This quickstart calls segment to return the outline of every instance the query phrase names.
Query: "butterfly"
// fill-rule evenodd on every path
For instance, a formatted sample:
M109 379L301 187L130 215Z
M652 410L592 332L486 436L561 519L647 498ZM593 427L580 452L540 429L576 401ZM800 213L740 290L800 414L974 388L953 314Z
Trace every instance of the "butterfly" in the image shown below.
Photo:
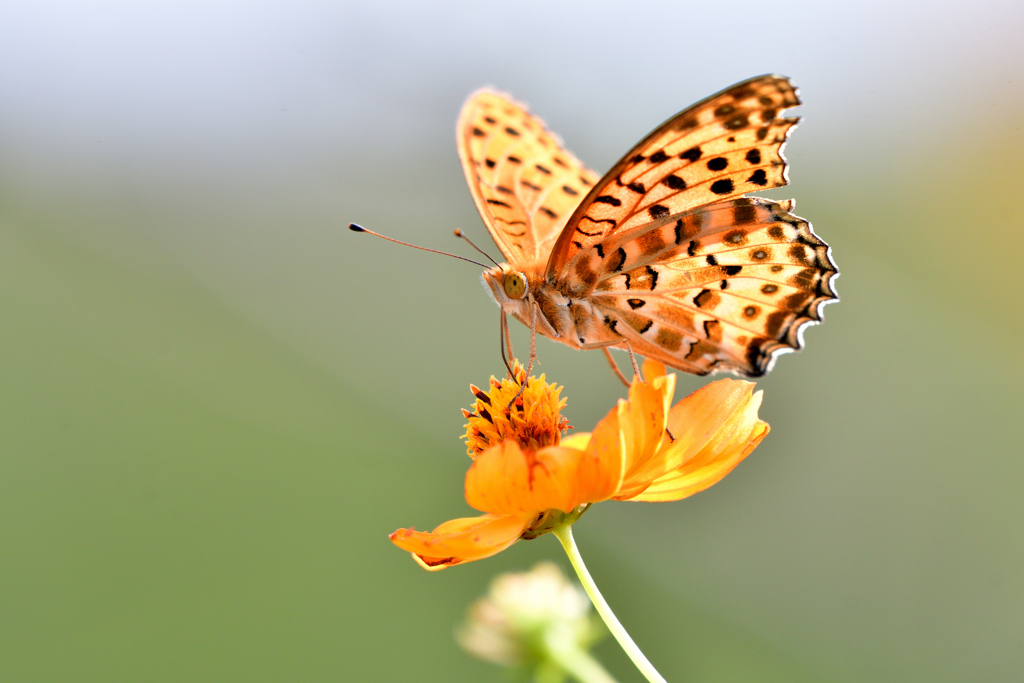
M577 349L623 348L697 376L725 370L754 378L768 372L779 354L802 349L804 327L821 321L823 305L838 300L832 284L838 273L827 244L816 236L808 222L790 213L795 203L744 195L789 183L782 149L798 119L779 116L782 110L800 104L796 89L785 76L765 75L738 83L678 113L649 134L601 177L581 163L541 121L508 95L488 88L477 91L464 104L457 123L458 150L469 186L483 221L507 262L483 272L484 284L502 310L503 330L509 314L537 333Z

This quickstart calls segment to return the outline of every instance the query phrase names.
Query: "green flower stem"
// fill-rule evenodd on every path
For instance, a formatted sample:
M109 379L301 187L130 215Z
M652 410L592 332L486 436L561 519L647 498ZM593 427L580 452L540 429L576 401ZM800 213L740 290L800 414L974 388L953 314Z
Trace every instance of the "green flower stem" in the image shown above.
M644 676L652 683L665 683L665 680L644 655L618 620L596 586L580 555L573 538L570 525L566 524L551 531L560 541L572 564L584 588L591 599L597 611L619 644Z
M566 642L567 638L547 637L545 643L548 655L559 668L582 683L616 683L614 678L587 652L579 647L573 642Z

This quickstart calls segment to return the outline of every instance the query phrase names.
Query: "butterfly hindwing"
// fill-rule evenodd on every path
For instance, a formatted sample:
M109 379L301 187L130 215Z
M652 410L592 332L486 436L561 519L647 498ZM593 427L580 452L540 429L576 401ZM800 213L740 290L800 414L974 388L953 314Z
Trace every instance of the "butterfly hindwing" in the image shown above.
M634 351L699 375L725 369L749 376L760 376L769 370L776 354L802 348L802 330L809 324L820 322L822 306L836 299L832 281L837 274L826 244L815 235L806 221L791 214L792 202L777 202L761 198L738 198L689 211L633 240L608 238L602 259L595 249L588 250L598 283L588 298L607 326L629 341Z
M587 168L562 146L557 137L546 129L544 123L507 95L485 88L473 94L463 106L457 126L458 150L473 197L489 231L505 257L517 267L543 267L554 243L573 211L597 180L597 174Z
M701 206L751 192L785 185L788 181L782 147L797 119L778 117L781 110L800 104L796 90L786 77L767 75L739 83L679 113L656 129L620 160L582 200L559 237L546 265L549 280L562 279L570 292L582 296L595 284L577 277L573 258L582 250L604 242L617 233L626 238L648 232L652 222Z

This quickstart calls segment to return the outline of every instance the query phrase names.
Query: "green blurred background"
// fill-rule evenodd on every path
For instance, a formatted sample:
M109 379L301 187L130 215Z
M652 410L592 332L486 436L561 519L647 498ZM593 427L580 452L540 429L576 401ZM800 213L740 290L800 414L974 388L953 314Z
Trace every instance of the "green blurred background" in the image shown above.
M1024 7L1019 2L705 3L303 3L11 3L0 26L0 679L7 681L148 681L505 680L507 675L458 651L452 629L494 575L562 554L552 537L518 544L495 558L436 574L424 572L385 538L397 526L425 528L471 512L460 496L467 460L460 436L469 387L499 372L498 315L472 266L349 233L349 220L425 246L467 252L450 235L459 226L493 253L456 161L453 127L461 102L474 88L491 83L528 102L582 159L601 171L671 113L739 80L770 71L789 74L802 89L804 121L788 145L792 185L772 196L789 197L835 250L842 301L826 309L826 325L807 330L805 352L783 357L761 386L772 433L754 455L716 488L676 504L600 504L576 526L577 540L606 596L651 660L673 681L1018 681L1024 679L1024 466L1021 160L1024 156ZM572 423L589 430L623 392L599 353L581 354L542 340L540 368L566 387ZM639 678L612 641L596 654L623 681ZM705 382L681 376L679 397Z

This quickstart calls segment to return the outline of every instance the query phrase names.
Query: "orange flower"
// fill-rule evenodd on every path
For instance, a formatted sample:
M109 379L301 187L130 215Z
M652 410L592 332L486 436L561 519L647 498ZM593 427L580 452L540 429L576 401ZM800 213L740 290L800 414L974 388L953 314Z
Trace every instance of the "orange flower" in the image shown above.
M475 459L465 478L466 501L485 515L448 521L429 533L399 528L389 538L430 571L495 555L521 538L534 538L579 518L590 504L610 499L661 502L683 499L718 482L753 450L769 431L769 425L756 417L762 393L752 394L753 383L727 378L701 388L670 408L676 375L666 375L664 365L649 360L643 365L647 383L633 379L628 400L621 399L591 432L560 436L569 424L558 414L565 401L559 398L560 388L533 377L510 409L506 409L526 375L517 365L517 381L492 379L490 393L471 387L476 397L475 412L466 411L468 450Z

